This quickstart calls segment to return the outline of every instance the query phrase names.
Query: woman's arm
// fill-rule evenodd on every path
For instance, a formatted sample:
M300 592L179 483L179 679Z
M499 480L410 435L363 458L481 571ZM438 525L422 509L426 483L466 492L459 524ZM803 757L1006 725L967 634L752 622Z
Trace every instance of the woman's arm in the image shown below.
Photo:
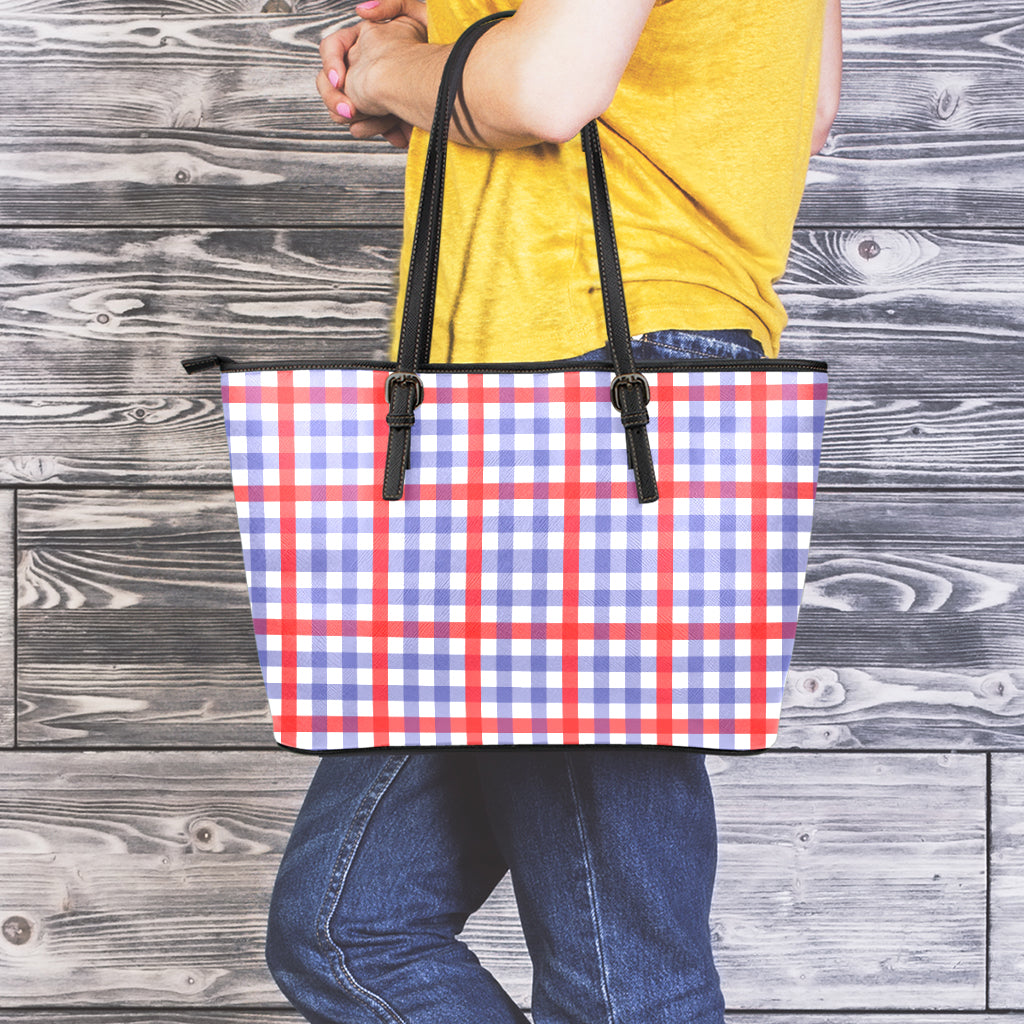
M453 128L452 141L489 148L517 148L542 142L565 142L609 106L655 0L523 0L515 16L499 23L477 42L464 71L463 90L472 119L459 118ZM450 48L425 42L425 20L421 0L382 0L374 8L356 8L365 21L325 37L320 46L324 65L316 83L335 121L350 122L353 136L364 137L381 133L383 124L393 132L408 124L429 129L442 70ZM356 121L338 113L338 104L347 105Z
M811 153L818 153L824 145L838 109L840 95L842 56L841 0L827 0L826 6L816 114L812 134Z

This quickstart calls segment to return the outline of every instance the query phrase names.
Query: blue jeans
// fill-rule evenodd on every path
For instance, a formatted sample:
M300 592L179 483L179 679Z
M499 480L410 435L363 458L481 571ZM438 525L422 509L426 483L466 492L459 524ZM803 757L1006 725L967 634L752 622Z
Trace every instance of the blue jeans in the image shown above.
M658 331L632 338L634 357L638 362L656 361L661 359L708 358L722 358L738 360L763 357L763 348L746 330L726 330L692 331L674 329ZM607 348L603 347L586 353L578 358L584 361L594 361L610 359Z
M323 755L287 845L272 896L266 950L270 970L287 999L314 1024L523 1024L527 1019L457 935L505 874L510 873L533 970L532 1014L538 1024L722 1024L724 1004L713 956L708 919L718 855L714 806L702 752L676 748L570 746L347 751ZM633 340L638 359L720 356L752 359L761 349L743 332L668 332ZM603 358L604 349L581 358Z

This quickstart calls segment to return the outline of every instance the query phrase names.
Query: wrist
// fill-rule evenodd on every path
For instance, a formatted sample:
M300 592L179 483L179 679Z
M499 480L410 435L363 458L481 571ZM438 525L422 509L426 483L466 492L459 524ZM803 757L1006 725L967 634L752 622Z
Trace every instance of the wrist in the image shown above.
M432 124L442 72L451 47L413 39L397 41L375 68L373 85L374 95L390 113L397 114L403 121L428 131Z

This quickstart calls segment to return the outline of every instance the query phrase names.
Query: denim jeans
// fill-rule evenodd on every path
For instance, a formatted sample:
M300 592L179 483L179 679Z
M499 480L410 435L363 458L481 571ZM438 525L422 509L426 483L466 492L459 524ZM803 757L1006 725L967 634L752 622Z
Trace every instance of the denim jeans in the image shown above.
M714 807L702 752L672 747L539 747L344 751L322 756L287 845L272 896L266 948L269 969L288 1000L314 1024L525 1024L523 1014L457 935L508 871L533 967L532 1013L535 1024L722 1024L724 1004L712 953L709 913L718 853ZM633 340L638 359L702 357L753 358L761 351L747 333L665 331ZM580 358L603 359L603 348Z
M705 358L750 359L763 357L763 348L746 330L726 330L692 331L674 329L658 331L632 338L634 357L639 362L656 361L662 359ZM578 358L585 361L605 360L610 358L607 348L603 347L588 352Z

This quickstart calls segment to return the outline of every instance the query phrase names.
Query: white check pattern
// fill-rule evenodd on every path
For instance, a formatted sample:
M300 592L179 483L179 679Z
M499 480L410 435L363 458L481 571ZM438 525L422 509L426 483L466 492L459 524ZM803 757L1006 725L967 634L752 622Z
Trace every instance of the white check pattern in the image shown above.
M650 434L660 492L659 502L639 505L626 459L622 426L609 401L610 370L424 373L425 401L416 412L411 463L401 501L382 500L386 369L225 371L222 382L233 477L257 642L278 743L309 750L394 745L597 743L656 743L739 750L768 746L776 733L806 567L828 382L821 371L766 369L648 371L652 392Z

